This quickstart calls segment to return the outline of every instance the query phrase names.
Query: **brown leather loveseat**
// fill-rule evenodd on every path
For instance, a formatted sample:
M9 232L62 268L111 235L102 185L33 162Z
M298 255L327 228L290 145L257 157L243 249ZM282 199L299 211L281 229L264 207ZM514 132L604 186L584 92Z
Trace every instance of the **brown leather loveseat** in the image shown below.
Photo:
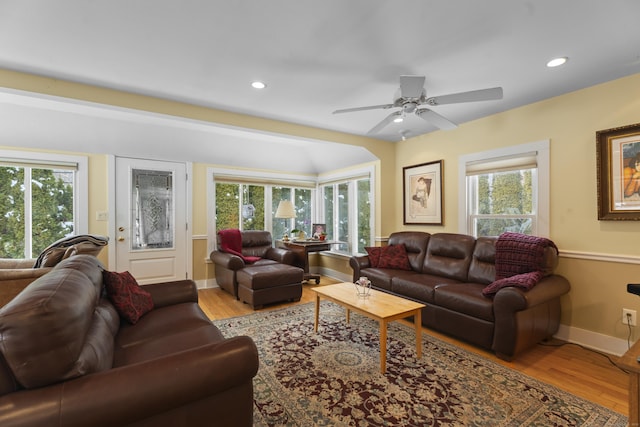
M0 310L0 425L4 427L23 426L137 426L193 426L216 425L252 426L253 380L258 368L257 348L249 337L242 336L225 339L198 306L198 296L194 281L187 280L143 286L153 299L153 308L132 325L121 318L104 291L102 266L97 258L87 255L77 255L61 262L48 273L32 283Z
M512 286L503 287L491 296L484 296L483 289L496 280L496 237L478 237L452 233L398 232L390 234L388 245L404 245L409 263L408 270L372 267L368 256L357 256L350 259L354 281L364 275L371 281L374 288L414 300L425 304L422 314L423 325L492 351L500 358L510 360L522 351L550 337L557 332L560 322L560 297L571 289L569 282L563 277L551 273L557 264L557 250L547 247L544 252L544 277L528 291Z

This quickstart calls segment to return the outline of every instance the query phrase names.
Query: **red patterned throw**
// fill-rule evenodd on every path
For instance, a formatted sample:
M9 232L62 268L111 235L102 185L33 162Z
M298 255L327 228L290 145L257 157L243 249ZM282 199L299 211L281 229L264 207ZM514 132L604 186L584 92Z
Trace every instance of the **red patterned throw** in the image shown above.
M496 280L482 290L485 296L493 296L500 288L511 286L529 290L544 277L545 250L550 247L558 251L557 246L550 240L546 238L510 232L505 232L500 235L496 243L495 265L496 269Z
M249 264L258 261L261 257L251 256L246 256L242 254L242 237L241 233L239 229L224 229L226 230L221 230L217 233L220 237L221 248L220 249L224 252L232 254L238 256L243 259L244 262Z
M107 295L121 317L133 324L137 323L142 316L152 310L154 306L151 294L142 288L131 274L127 271L120 273L107 271L103 271L103 280Z

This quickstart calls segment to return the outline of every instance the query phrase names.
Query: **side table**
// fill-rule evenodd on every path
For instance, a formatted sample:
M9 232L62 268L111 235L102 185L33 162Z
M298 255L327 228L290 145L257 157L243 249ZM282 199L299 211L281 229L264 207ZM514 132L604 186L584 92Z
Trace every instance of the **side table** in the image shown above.
M640 427L640 411L639 407L640 401L640 362L638 362L638 357L640 357L640 341L637 341L615 364L624 370L629 372L629 406L628 427Z
M296 265L304 269L304 281L315 280L316 284L319 284L320 279L320 275L316 274L311 274L309 271L309 253L325 251L329 250L331 245L342 243L338 241L302 240L288 240L290 241L277 240L276 243L277 247L286 248L292 251L296 256L297 261Z

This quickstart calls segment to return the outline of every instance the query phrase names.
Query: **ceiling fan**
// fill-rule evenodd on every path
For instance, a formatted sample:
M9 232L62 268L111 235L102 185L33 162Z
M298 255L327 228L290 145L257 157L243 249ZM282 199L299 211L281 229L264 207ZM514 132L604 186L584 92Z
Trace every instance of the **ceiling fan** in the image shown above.
M501 87L497 87L451 94L427 98L424 86L425 76L404 75L400 77L400 88L395 92L394 103L336 110L334 114L376 109L402 108L390 114L370 130L367 134L375 134L394 121L401 122L405 115L413 113L417 116L441 129L455 129L457 125L429 108L419 108L423 106L433 107L439 105L502 99L503 91Z

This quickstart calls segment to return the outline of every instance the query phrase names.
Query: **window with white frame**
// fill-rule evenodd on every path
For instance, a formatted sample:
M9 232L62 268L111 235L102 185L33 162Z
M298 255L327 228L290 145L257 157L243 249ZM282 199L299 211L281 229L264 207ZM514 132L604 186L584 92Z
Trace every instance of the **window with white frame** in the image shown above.
M460 181L460 214L459 223L461 231L476 236L495 236L508 231L532 235L548 236L549 231L549 140L461 156L459 161Z
M244 230L270 230L273 240L281 238L295 229L303 230L306 234L311 235L314 207L316 182L307 177L278 174L210 168L208 172L208 194L213 195L208 203L210 220L208 224L209 250L215 248L215 237L219 230L233 228ZM275 218L280 200L287 200L293 202L296 218Z
M322 199L321 205L323 221L326 225L327 234L329 239L344 242L339 245L333 245L332 250L348 254L365 253L365 247L373 245L373 209L372 174L370 170L363 171L359 170L348 176L326 178L319 186Z
M209 168L208 175L207 193L212 196L208 205L208 215L211 219L208 224L208 241L209 251L213 250L217 231L225 228L258 229L270 230L275 240L294 229L304 230L307 235L312 235L311 227L314 223L326 224L327 240L337 240L344 243L331 245L331 251L345 254L364 253L364 247L372 245L374 228L373 209L375 205L373 198L373 167L369 167L342 174L326 176L319 182L306 176L294 176L259 172ZM292 200L297 218L288 219L276 218L275 214L281 200Z
M13 151L0 151L0 192L3 196L0 200L0 258L34 258L50 244L66 236L87 233L87 161L85 157Z

